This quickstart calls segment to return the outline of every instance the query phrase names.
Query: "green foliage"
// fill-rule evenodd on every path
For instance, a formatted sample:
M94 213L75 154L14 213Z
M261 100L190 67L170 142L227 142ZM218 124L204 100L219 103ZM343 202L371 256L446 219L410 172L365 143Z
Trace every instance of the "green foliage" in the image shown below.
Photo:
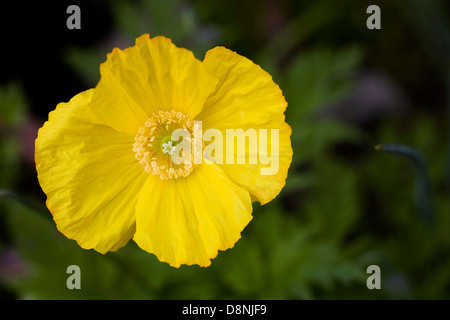
M303 299L314 298L313 288L317 286L331 290L334 286L362 281L362 269L343 258L346 254L333 240L320 238L321 231L314 226L313 222L301 223L294 217L281 213L277 205L271 205L255 214L254 222L241 240L220 265L223 269L224 281L237 298L248 299L254 298L261 299Z
M291 64L285 79L284 88L286 92L286 97L289 102L290 107L287 111L287 115L291 121L308 121L313 111L326 104L336 100L349 91L352 84L349 80L349 77L361 60L361 50L357 47L348 47L335 52L326 48L316 48L298 55Z
M347 245L344 240L358 219L360 209L357 194L357 176L338 163L332 165L323 158L334 143L347 140L358 141L361 137L357 130L336 121L328 120L306 121L325 101L342 95L345 88L349 88L349 80L344 76L356 65L356 61L349 62L346 67L329 67L355 49L345 49L345 53L316 51L303 57L287 76L287 94L293 111L307 109L302 116L291 116L295 157L286 188L280 198L301 188L311 190L312 194L296 212L286 212L281 199L263 207L255 206L254 219L244 232L242 238L233 249L220 254L210 268L186 267L175 269L157 261L155 257L142 251L133 243L115 253L109 253L103 256L90 250L84 250L58 233L52 221L16 205L10 208L9 226L13 233L14 244L25 260L30 262L31 275L12 283L12 289L25 294L22 298L52 299L127 298L133 299L148 298L214 298L307 299L317 297L322 290L335 290L357 284L364 287L364 266L357 260L361 245ZM73 263L81 267L82 275L82 290L68 290L64 284L68 276L64 270ZM305 161L314 161L313 171L305 174L295 172L295 167ZM307 84L307 88L298 90L292 85L296 82ZM330 77L344 77L329 84ZM339 188L332 184L327 181L339 181ZM315 82L305 80L315 77ZM317 61L321 56L325 62Z
M18 83L13 82L4 87L0 87L0 156L0 187L7 187L14 183L14 179L17 174L17 165L20 161L20 157L19 138L17 134L18 129L25 122L25 118L28 106L25 96L21 87Z

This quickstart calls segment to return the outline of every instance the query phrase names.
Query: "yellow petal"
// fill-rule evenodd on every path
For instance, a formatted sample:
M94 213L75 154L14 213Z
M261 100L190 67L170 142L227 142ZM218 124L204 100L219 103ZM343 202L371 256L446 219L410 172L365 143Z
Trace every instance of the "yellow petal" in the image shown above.
M166 262L177 268L182 264L192 265L209 266L212 258L216 257L218 250L225 250L232 247L238 241L241 232L251 219L252 208L249 193L232 182L217 165L202 164L187 177L174 180L162 180L157 177L150 176L140 194L136 208L137 219L134 240L143 249L156 255L160 261Z
M267 147L277 149L279 154L278 163L278 169L275 174L266 175L262 174L261 168L271 167L274 161L268 164L262 164L260 160L260 151L257 147L258 159L256 164L249 164L248 154L248 147L245 153L246 160L244 164L226 164L225 159L222 168L233 181L248 190L251 194L253 199L265 204L275 198L284 186L290 164L292 160L292 151L290 138L291 129L285 121L284 113L287 103L279 87L273 81L271 76L265 71L248 59L234 52L223 47L217 47L208 51L203 62L205 69L219 79L216 89L206 101L202 111L195 120L202 120L203 130L213 128L221 130L225 141L226 129L236 129L240 128L244 130L253 129L257 132L257 140L260 141L259 129L266 130L268 138L272 129L278 130L279 140L272 145L269 139Z
M176 110L188 115L193 119L201 110L205 100L217 84L217 80L211 75L205 72L201 62L195 58L192 52L183 48L178 48L167 38L160 36L150 39L147 33L136 39L136 46L122 50L115 48L112 53L107 55L107 61L100 66L101 77L92 99L92 106L93 122L108 125L120 132L136 134L140 126L154 113L164 110Z
M35 159L39 182L47 197L47 206L52 214L59 230L70 239L75 239L81 247L88 249L93 248L101 253L116 250L126 244L135 232L135 221L134 204L147 176L135 158L132 150L134 136L116 132L111 127L91 124L87 106L95 90L91 89L75 96L67 103L60 103L54 111L50 113L49 119L39 131L36 141Z

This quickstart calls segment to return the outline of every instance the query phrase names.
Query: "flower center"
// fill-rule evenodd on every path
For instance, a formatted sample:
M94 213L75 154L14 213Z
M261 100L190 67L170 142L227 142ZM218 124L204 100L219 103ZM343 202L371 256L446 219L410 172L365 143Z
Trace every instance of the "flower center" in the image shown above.
M194 121L188 116L180 112L172 110L170 111L160 111L149 119L140 128L135 138L135 142L133 146L133 150L136 154L135 156L146 172L159 176L162 180L175 179L188 176L192 172L194 167L192 161L182 161L178 164L172 160L172 156L176 151L176 146L180 143L182 143L179 157L183 156L183 152L187 151L192 153L194 149L190 138L180 137L180 141L172 141L172 134L174 130L179 129L185 130L189 137L193 134L194 128Z

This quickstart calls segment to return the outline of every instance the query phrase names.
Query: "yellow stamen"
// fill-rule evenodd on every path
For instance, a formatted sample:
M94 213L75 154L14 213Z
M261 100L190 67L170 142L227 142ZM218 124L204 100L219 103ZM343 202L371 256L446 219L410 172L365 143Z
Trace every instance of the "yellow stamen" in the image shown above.
M140 128L135 138L135 142L133 146L133 150L136 158L143 167L146 172L153 175L159 176L162 180L175 179L182 177L186 177L194 170L195 166L190 163L185 163L175 164L172 160L171 156L174 151L173 143L170 139L172 132L177 129L186 129L192 136L194 129L194 121L188 116L180 112L172 110L170 111L160 111L145 122ZM194 150L192 145L193 141L187 139L187 143L191 146L191 151L193 154Z

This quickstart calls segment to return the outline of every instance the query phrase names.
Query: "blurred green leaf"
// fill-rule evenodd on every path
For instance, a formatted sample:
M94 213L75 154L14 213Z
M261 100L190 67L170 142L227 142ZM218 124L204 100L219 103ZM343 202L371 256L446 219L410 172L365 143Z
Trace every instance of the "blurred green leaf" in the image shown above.
M318 120L306 121L306 118L299 126L294 127L291 138L294 151L295 152L293 161L295 162L315 159L324 154L332 146L340 142L350 142L357 143L361 142L363 137L362 133L355 128L341 122L334 120Z
M115 263L114 261L91 250L83 250L73 241L67 239L57 231L52 221L24 207L20 204L9 202L8 218L9 228L14 240L14 246L23 258L30 271L29 275L12 282L10 286L15 290L24 294L21 298L44 299L108 299L127 298L131 299L148 297L142 288L143 284L133 278L134 274L123 274L120 264ZM67 267L71 265L78 265L81 270L81 290L69 290L66 286L66 280L71 275L66 273Z
M220 266L224 279L224 284L230 288L240 298L273 299L314 298L313 288L318 285L331 288L336 282L348 284L360 280L363 271L360 267L342 259L342 251L337 242L333 244L327 240L323 241L316 237L318 229L310 224L300 225L295 219L270 208L257 213L252 224L242 240L237 243L232 253L225 256Z
M65 55L65 59L68 64L73 67L74 70L78 75L88 86L93 87L96 85L100 78L100 72L99 70L100 64L106 61L106 53L99 51L101 50L88 49L84 49L73 47L66 50Z

